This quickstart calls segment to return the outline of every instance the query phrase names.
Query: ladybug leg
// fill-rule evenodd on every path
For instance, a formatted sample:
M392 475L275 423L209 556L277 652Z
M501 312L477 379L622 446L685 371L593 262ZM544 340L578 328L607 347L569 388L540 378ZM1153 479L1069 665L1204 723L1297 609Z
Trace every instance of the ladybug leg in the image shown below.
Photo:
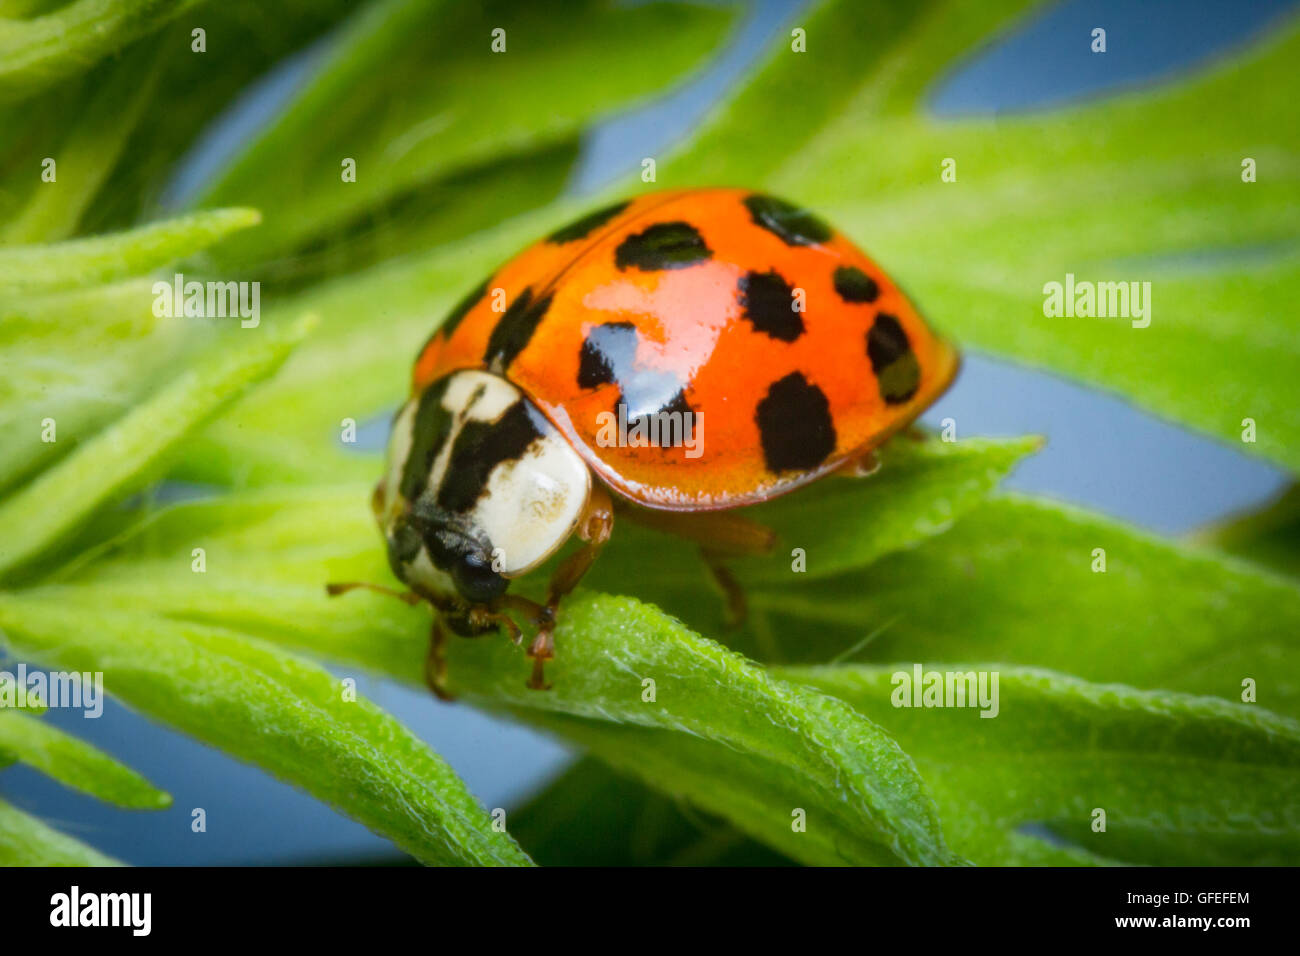
M553 686L546 682L544 676L544 663L554 658L554 640L551 625L540 630L528 647L527 655L532 661L532 670L527 685L530 689L539 690L548 690Z
M437 698L448 703L456 699L446 690L447 666L445 651L447 635L440 616L435 613L431 628L429 647L425 662L424 673L425 682Z
M468 614L469 623L475 628L500 627L504 628L510 640L517 645L521 642L522 635L519 627L512 618L501 610L496 610L486 607L477 607L471 609Z
M446 689L447 664L446 655L448 632L443 615L454 615L460 625L455 629L459 632L468 628L468 633L482 632L497 626L504 627L514 643L520 643L521 635L518 625L506 614L488 607L469 607L452 595L426 590L404 592L378 585L361 582L338 582L325 585L329 596L337 596L353 590L363 589L393 597L413 606L426 602L433 608L433 615L429 645L424 667L425 682L440 700L451 701L455 699Z
M629 507L625 514L632 520L647 527L699 543L701 555L715 581L722 590L726 603L726 625L730 630L742 624L747 617L747 604L743 588L725 563L726 558L768 555L775 545L776 536L771 528L733 511L690 513L653 511L649 509Z
M839 471L847 477L862 478L869 477L877 472L881 466L880 462L873 449L869 450L846 462Z
M574 589L592 565L612 533L614 518L612 501L604 488L598 485L593 490L577 526L577 534L583 542L582 546L563 561L554 573L549 584L547 602L538 615L538 631L526 654L534 663L528 686L533 689L550 689L544 678L544 663L554 658L554 630L561 600Z
M411 606L417 606L424 598L412 591L405 592L366 582L331 582L326 584L326 591L329 596L338 596L353 590L362 589L396 598Z
M643 526L697 543L720 560L728 557L761 556L771 553L776 541L775 532L767 526L734 511L682 512L657 511L629 505L622 513L629 519Z
M735 630L743 624L747 617L747 601L743 587L723 561L724 556L706 547L701 547L701 555L715 581L722 590L726 604L725 627L729 630Z

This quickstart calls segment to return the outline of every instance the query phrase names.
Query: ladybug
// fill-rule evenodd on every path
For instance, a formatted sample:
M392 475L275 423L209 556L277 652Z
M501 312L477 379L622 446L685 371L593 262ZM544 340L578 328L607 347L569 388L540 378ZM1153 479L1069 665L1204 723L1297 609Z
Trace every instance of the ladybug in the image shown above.
M815 215L785 201L743 189L705 189L654 193L601 209L557 230L502 266L455 307L422 348L414 366L411 397L394 417L386 470L372 497L392 571L412 590L403 599L430 602L436 610L427 674L432 689L445 697L444 629L469 637L503 627L518 644L521 636L510 610L534 622L531 687L544 688L543 663L554 656L553 633L560 599L577 584L611 534L615 513L698 541L738 614L744 601L721 563L727 556L765 552L773 545L771 531L736 512L832 473L870 470L873 449L911 422L949 386L960 362L954 349L930 329L904 294L874 262ZM540 565L576 534L582 543L553 573L545 605L506 592L510 582ZM332 594L365 584L330 585Z

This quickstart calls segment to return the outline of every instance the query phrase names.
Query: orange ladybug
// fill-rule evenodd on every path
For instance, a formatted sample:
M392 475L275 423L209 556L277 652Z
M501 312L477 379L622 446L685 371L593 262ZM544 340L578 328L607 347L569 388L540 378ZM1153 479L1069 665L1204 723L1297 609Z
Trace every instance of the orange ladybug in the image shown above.
M544 688L543 663L554 655L553 634L559 602L581 579L612 531L615 513L700 541L724 586L729 583L721 558L770 549L771 532L736 512L839 470L859 469L886 438L911 422L950 385L959 363L956 351L930 329L904 294L868 256L810 212L769 196L733 188L654 193L599 210L551 234L502 266L453 310L418 354L410 399L394 418L385 474L372 500L394 573L412 589L407 601L426 600L436 608L428 671L432 689L444 696L444 629L468 636L504 627L517 642L521 633L507 611L520 611L535 624L531 687ZM584 544L556 569L544 606L507 592L510 581L544 562L576 532ZM334 594L358 585L331 585Z

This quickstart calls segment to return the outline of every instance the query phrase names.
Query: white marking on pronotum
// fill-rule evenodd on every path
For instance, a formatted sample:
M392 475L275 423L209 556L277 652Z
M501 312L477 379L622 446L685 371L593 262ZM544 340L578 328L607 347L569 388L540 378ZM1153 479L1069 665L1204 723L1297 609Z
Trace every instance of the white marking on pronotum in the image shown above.
M481 495L463 517L488 543L496 571L506 577L520 576L544 561L567 540L574 530L591 494L591 476L587 465L564 437L536 409L526 406L536 436L519 457L497 463L486 476ZM421 499L435 506L441 487L450 479L451 457L458 437L468 422L496 423L520 402L526 402L519 390L500 377L480 371L467 370L454 373L447 381L439 403L453 417L450 429L430 468ZM390 523L408 503L400 501L397 492L406 460L414 443L412 432L420 396L415 396L395 420L388 458L388 471L380 491L380 522ZM434 566L423 548L407 567L420 580L445 585L445 578Z

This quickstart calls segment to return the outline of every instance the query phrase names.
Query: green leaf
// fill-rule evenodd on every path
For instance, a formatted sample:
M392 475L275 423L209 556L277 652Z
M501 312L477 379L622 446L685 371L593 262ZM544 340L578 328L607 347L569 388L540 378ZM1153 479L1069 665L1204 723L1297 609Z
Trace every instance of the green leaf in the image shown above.
M1300 717L1300 590L1294 583L1214 552L1171 543L1077 509L1020 498L995 498L969 512L946 533L880 557L868 569L813 581L792 573L788 585L750 589L750 626L727 641L752 656L784 662L825 662L876 634L852 659L987 659L1070 672L1087 680L1240 699L1243 678L1255 678L1262 707ZM377 532L365 507L366 484L343 487L270 491L171 507L123 545L118 559L98 562L77 575L98 604L119 600L134 607L151 601L175 614L291 636L299 645L414 678L418 661L409 610L390 600L354 594L342 602L363 608L353 615L316 598L325 580L387 580ZM623 524L592 571L592 582L642 592L658 577L666 611L690 618L718 612L722 601L686 546ZM207 546L210 563L232 574L195 589L168 571L186 570L195 540ZM871 484L889 472L862 483L862 505L834 519L871 521ZM1106 549L1106 573L1093 572L1095 548ZM767 623L774 648L762 641L758 621ZM546 568L523 584L545 578Z
M0 800L0 866L10 867L23 866L117 866L121 864L78 841L54 830L41 821Z
M438 250L443 244L483 230L485 224L508 220L547 202L562 191L571 178L573 165L580 151L581 142L577 137L455 173L390 199L295 246L291 255L258 262L252 273L278 296L331 274L354 273L371 263L422 250ZM223 267L242 269L228 254L221 259Z
M110 803L130 809L162 809L171 805L171 796L153 786L139 774L88 744L34 717L11 710L0 709L0 751L68 786Z
M186 480L253 486L291 482L311 484L349 480L374 480L374 459L354 453L338 440L343 418L363 423L372 416L387 415L405 398L415 354L457 300L480 281L489 268L562 221L565 209L522 218L470 240L448 244L430 256L410 256L374 267L356 276L321 283L265 311L264 321L271 325L307 311L320 316L320 327L254 401L240 403L188 445L177 474Z
M509 708L546 724L552 715L582 718L603 731L628 725L702 738L719 760L736 750L750 763L749 775L785 797L792 790L801 802L765 807L767 829L752 835L769 838L773 820L789 833L792 807L811 806L840 825L836 838L857 861L947 862L948 857L923 788L906 757L870 724L850 717L838 703L773 680L745 659L694 633L656 609L628 598L584 594L567 601L556 637L561 651L549 674L556 687L543 694L524 687L529 668L521 649L501 640L455 641L450 660L453 691L492 708ZM28 592L56 606L93 608L98 616L151 614L175 627L183 620L242 632L336 661L345 661L419 683L427 644L427 612L362 592L331 601L322 587L327 580L383 580L383 556L362 486L231 496L169 508L100 560L78 570L68 583ZM699 777L686 774L685 792L708 809L743 825ZM190 548L202 544L208 557L204 586L196 589L189 568ZM644 678L655 680L655 702L642 701Z
M1292 484L1268 506L1258 511L1232 518L1205 528L1190 537L1193 542L1203 546L1214 547L1293 577L1300 577L1300 485Z
M143 274L192 254L231 233L259 224L261 215L254 209L225 209L198 213L140 227L125 233L46 245L0 248L0 300L22 293L50 292L105 283Z
M995 498L972 512L945 535L876 562L866 576L847 575L793 591L751 594L751 603L768 617L785 661L822 662L879 629L860 654L862 660L990 660L1067 672L1086 680L1241 700L1244 679L1256 681L1259 706L1292 717L1300 717L1300 588L1294 582L1217 553L1171 543L1076 509L1028 499ZM1105 573L1094 571L1098 548L1105 550Z
M0 245L58 241L75 234L79 223L123 154L130 133L143 116L158 79L158 70L152 67L142 71L130 62L108 64L83 84L86 93L76 98L64 93L59 103L85 101L65 128L44 129L45 140L34 136L36 151L18 149L6 162L13 163L1 207L15 204L15 199L27 199L0 230ZM55 177L47 181L47 173Z
M286 109L203 196L204 204L227 205L231 196L264 210L269 228L224 247L225 262L247 266L285 256L313 240L364 221L369 212L448 176L571 141L588 123L630 101L660 90L704 59L733 18L730 10L674 2L628 6L603 0L580 0L557 10L518 2L490 7L423 0L381 0L359 9L333 40L320 69ZM356 161L356 181L341 181L343 159ZM494 30L505 30L506 52L493 53ZM437 51L437 69L429 69L431 38ZM532 203L551 198L559 191L553 186Z
M154 317L151 307L153 299L149 280L127 280L112 285L40 295L29 295L0 304L0 442L6 453L0 460L0 490L7 490L40 469L47 468L147 396L167 376L172 375L185 354L211 340L206 326ZM55 442L46 442L48 419L55 423Z
M869 477L827 481L812 493L786 497L750 511L752 518L775 528L784 544L801 547L808 558L807 579L831 576L869 564L879 557L947 531L954 521L984 500L1023 458L1041 449L1043 441L1034 436L1005 439L974 438L948 444L915 431L882 447L877 453L881 469ZM757 587L774 582L789 583L791 576L789 551L771 559L751 558L733 563L741 579Z
M448 654L452 689L475 702L530 715L559 714L604 722L689 734L760 760L767 779L784 779L803 796L803 802L769 809L788 829L793 808L811 804L836 821L840 837L878 850L855 857L855 862L880 862L880 846L907 864L953 863L934 816L929 796L906 755L871 723L856 719L839 702L778 681L734 653L691 632L655 608L628 598L585 594L567 602L555 639L562 652L547 670L554 689L542 694L524 686L525 667L519 650L505 641L457 642ZM654 681L654 701L644 702L645 680Z
M1295 864L1300 856L1300 724L1253 705L1159 691L1139 691L1120 685L1096 685L1051 672L994 665L925 663L924 671L997 674L997 710L986 720L979 708L894 706L911 690L895 674L913 675L912 663L883 666L783 668L778 673L834 694L889 730L912 755L936 795L944 825L957 850L982 865L1025 865L1092 860L1164 865L1211 860L1220 865ZM1017 831L1029 824L1053 824L1075 836L1079 848L1054 847ZM1092 832L1096 808L1105 811L1105 832Z
M227 345L201 365L181 372L173 381L99 435L88 440L28 485L0 502L0 575L8 574L78 528L79 524L99 506L145 484L159 461L187 435L250 386L275 372L295 345L305 336L311 322L304 321L287 328L263 326L243 351Z
M206 33L206 54L193 51L195 20L187 16L151 37L140 39L76 81L57 84L15 105L0 105L0 128L6 129L6 152L0 159L0 222L10 220L34 193L50 187L38 179L43 158L56 157L64 174L78 184L88 185L92 168L99 184L91 201L82 205L77 232L96 233L123 229L154 217L171 196L163 196L181 158L191 151L208 126L250 85L268 73L282 57L306 50L353 5L352 0L281 0L272 6L252 0L225 0L204 5L198 23ZM119 150L92 152L78 160L68 154L69 145L85 132L106 122L123 141ZM155 77L139 110L123 111L118 100L99 101L112 92L106 89L119 73L131 94L140 92L142 77ZM220 70L211 69L212 57L220 57Z
M31 96L58 80L78 74L100 59L116 51L135 38L157 30L169 20L200 5L204 0L73 0L58 9L28 20L10 19L0 21L0 100Z
M495 832L492 821L446 764L406 728L368 701L350 698L343 683L320 667L225 630L127 610L104 610L67 601L45 599L37 594L0 594L0 625L15 656L68 670L105 672L108 691L149 716L262 767L354 817L423 862L434 864L528 864L528 859L506 834Z
M561 718L534 712L528 718L573 736L615 763L630 734L638 739L630 754L659 754L653 781L732 821L745 832L799 859L822 863L881 862L881 822L865 828L857 818L863 812L890 825L906 811L881 800L874 770L855 763L832 770L797 764L800 750L835 749L828 741L861 738L852 750L892 769L884 775L891 792L908 793L906 759L865 728L838 724L839 714L807 700L788 701L742 661L636 602L600 597L597 609L582 617L581 603L566 604L556 693L537 694L522 688L526 665L515 650L496 641L473 671L458 658L473 648L457 648L452 671L458 681L473 673L483 685L462 687L490 707L561 710ZM235 629L417 681L425 636L416 611L359 593L337 603L324 600L322 584L329 579L383 579L381 547L366 507L365 485L238 494L164 510L105 559L77 570L75 586L52 591L59 601L81 601L104 612L150 609L160 615ZM1020 457L1037 447L1036 439L969 440L954 444L903 439L882 449L883 469L870 479L823 483L798 502L775 503L759 516L788 534L831 527L829 546L811 551L823 574L859 565L943 530L956 516L973 506ZM668 537L622 525L596 569L610 583L636 571L654 579L643 560L648 548L662 555L655 567L698 584L704 573L691 548ZM681 672L672 710L657 714L640 701L641 684L627 675L637 667L654 676L664 701L665 670ZM768 741L721 719L742 712L769 713L766 723L791 729ZM646 722L660 728L690 728L706 745L681 744L677 734L613 731L606 722ZM791 808L812 806L822 814L823 828L811 838L791 830ZM196 543L204 547L209 565L202 589L194 588L188 558ZM847 810L830 779L848 774L862 780ZM720 762L736 764L725 787L704 771ZM722 716L709 710L718 699L732 699ZM843 819L841 831L825 830L827 819ZM755 575L777 574L759 562ZM776 562L790 575L788 555ZM683 706L698 698L701 710Z
M945 531L964 514L979 504L1022 458L1042 446L1035 436L1010 439L968 439L949 444L913 432L889 442L877 452L881 468L869 477L828 478L788 496L746 510L746 516L773 529L778 536L770 556L732 559L726 564L749 595L770 595L774 603L805 591L810 582L865 568L883 555L913 546ZM630 594L672 610L692 626L706 632L720 632L726 625L724 600L713 584L694 544L623 521L585 582L591 587ZM762 657L772 656L759 645L750 649Z
M0 249L0 445L7 451L0 463L0 492L14 486L41 468L47 468L149 394L164 376L174 375L178 364L215 344L212 324L155 317L151 282L129 278L196 251L222 235L257 222L257 213L247 210L221 210L148 225L126 233L43 246ZM50 422L55 426L55 442L47 441Z
M845 822L834 795L827 795L799 776L777 772L764 759L690 735L535 712L516 716L571 741L627 777L632 777L685 805L727 821L735 830L799 863L816 866L875 865L898 865L898 859ZM960 862L956 856L949 856L948 863ZM795 829L801 822L807 829Z
M689 866L712 865L735 866L785 866L789 861L751 840L719 818L701 815L683 801L674 801L628 778L614 773L596 759L584 757L509 816L511 832L541 866Z
M0 248L0 443L6 451L0 463L0 490L8 489L54 463L151 393L162 377L174 376L178 363L216 345L213 324L154 316L152 282L130 278L202 248L215 238L253 224L257 213L244 209L225 209L150 225L125 233L37 247Z
M827 0L799 18L807 33L808 53L791 53L788 36L779 36L767 63L659 174L665 180L754 185L809 205L856 240L909 290L933 322L968 347L999 353L1128 395L1146 408L1297 469L1300 465L1300 385L1292 372L1300 359L1300 323L1276 303L1300 295L1300 128L1293 120L1294 63L1300 52L1300 20L1285 20L1263 41L1179 82L1063 108L971 117L934 116L925 101L934 85L964 58L972 56L1031 4L964 4L954 0L900 5L881 0ZM1066 281L1067 272L1082 280L1151 282L1150 327L1134 329L1128 320L1045 316L1045 283ZM1241 181L1243 157L1258 161L1258 182ZM1239 442L1244 418L1257 422L1257 442ZM956 159L957 181L940 181L942 159Z

